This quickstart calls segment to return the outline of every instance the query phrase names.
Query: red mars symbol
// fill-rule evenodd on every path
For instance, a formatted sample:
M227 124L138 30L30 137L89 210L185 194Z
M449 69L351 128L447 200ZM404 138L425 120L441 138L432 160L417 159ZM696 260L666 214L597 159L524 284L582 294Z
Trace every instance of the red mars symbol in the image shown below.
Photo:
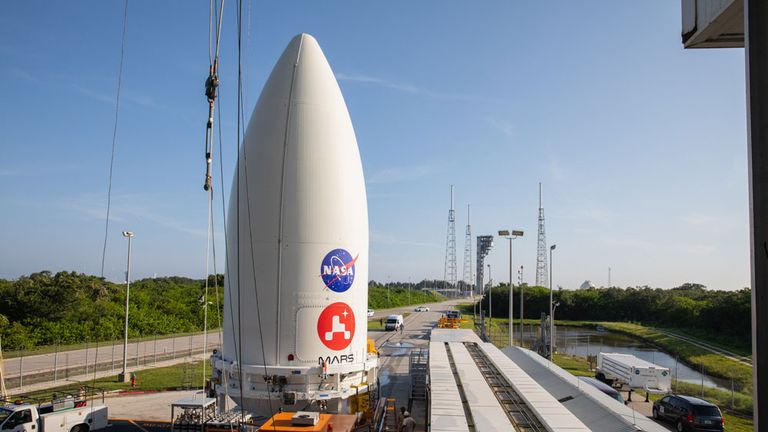
M340 302L336 302L326 307L321 313L318 319L317 327L318 335L323 344L330 349L338 351L344 349L350 345L355 331L355 318L351 308L346 303Z

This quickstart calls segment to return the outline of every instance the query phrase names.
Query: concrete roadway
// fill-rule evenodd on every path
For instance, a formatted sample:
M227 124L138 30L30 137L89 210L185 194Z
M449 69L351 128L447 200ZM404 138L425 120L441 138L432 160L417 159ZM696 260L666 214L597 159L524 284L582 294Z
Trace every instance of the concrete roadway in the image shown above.
M110 344L97 347L95 344L87 349L82 349L53 353L6 359L3 364L6 380L13 380L17 384L19 375L22 370L24 377L46 373L51 373L51 380L54 369L58 368L60 378L64 376L63 370L67 369L84 368L87 363L91 369L94 363L98 362L102 369L106 367L111 369L113 363L116 371L122 370L123 344ZM128 344L128 361L129 371L136 363L136 358L138 353L140 364L153 361L156 355L158 360L186 356L191 352L198 353L203 351L204 337L202 333L188 336L182 336L132 343ZM209 351L219 345L219 332L213 332L208 334L207 342Z
M380 364L379 379L382 397L395 397L398 407L403 406L407 407L410 395L409 356L411 350L422 348L428 349L429 336L431 329L435 327L441 315L455 305L466 302L466 298L439 303L427 304L430 312L413 312L414 306L381 311L382 316L390 314L411 311L411 315L404 318L405 326L403 333L390 331L369 331L369 337L375 341L380 354ZM413 417L417 422L418 426L417 430L424 430L426 411L424 401L416 401L410 408ZM377 315L372 318L377 320Z
M110 369L115 363L115 370L119 371L122 366L123 343L114 344L110 343L99 346L97 351L96 344L89 348L67 351L6 359L3 364L6 380L12 380L16 383L22 369L24 377L48 372L52 373L56 367L60 372L65 369L84 368L87 363L91 368L95 361L104 368L106 364ZM135 343L128 343L128 363L129 369L136 364L137 354L141 363L153 360L157 354L158 360L187 355L191 352L196 353L203 352L204 337L202 333L193 335L161 338ZM391 314L401 314L407 312L412 312L417 305L408 306L376 311L372 319L378 319ZM219 332L210 332L208 336L208 351L220 345ZM446 304L455 304L459 301L453 300L447 302L426 304L430 309L442 307Z

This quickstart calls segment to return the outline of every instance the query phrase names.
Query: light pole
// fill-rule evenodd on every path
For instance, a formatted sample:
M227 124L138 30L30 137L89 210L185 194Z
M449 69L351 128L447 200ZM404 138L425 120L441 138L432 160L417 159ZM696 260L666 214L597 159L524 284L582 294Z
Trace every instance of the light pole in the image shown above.
M521 265L519 273L520 303L520 344L521 348L524 347L524 296L523 273L523 265Z
M513 325L514 307L513 284L512 246L512 240L523 235L523 231L514 230L511 232L508 230L499 230L497 234L509 240L509 315L509 342L510 346L514 346L514 336ZM521 325L522 327L522 320Z
M128 335L129 302L130 286L131 251L131 240L135 233L128 231L123 231L122 235L128 238L128 256L127 260L126 283L125 310L124 340L123 359L123 366L121 374L119 376L119 381L124 382L130 381L127 372Z
M492 330L493 326L492 317L492 281L491 264L487 264L488 270L488 277L489 281L488 286L489 312L488 310L489 318L489 338L492 342Z
M553 267L552 256L553 251L556 247L556 243L550 246L549 268L550 272L549 278L550 292L549 308L550 316L549 349L549 360L552 361L553 357L553 332L554 326L553 313L553 309L552 270Z

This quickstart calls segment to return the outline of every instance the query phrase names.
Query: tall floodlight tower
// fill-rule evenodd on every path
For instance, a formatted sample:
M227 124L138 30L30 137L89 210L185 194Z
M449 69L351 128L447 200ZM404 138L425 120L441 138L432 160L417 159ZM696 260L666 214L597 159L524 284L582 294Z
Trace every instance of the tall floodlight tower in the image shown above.
M493 235L483 235L481 236L477 236L477 247L476 251L477 255L475 292L479 295L479 300L475 304L475 311L474 316L477 317L479 315L482 324L481 327L481 334L484 339L485 337L485 316L484 311L481 306L482 300L484 293L484 259L488 254L493 245Z
M466 285L466 290L472 291L473 284L472 265L471 231L470 214L470 206L468 203L467 208L467 222L465 236L465 241L463 263L463 281Z
M445 288L455 293L457 286L456 242L455 227L454 191L454 186L451 184L450 207L448 217L448 222L446 248L444 275L444 280L449 286Z
M539 198L538 221L538 242L537 251L536 274L536 286L547 286L547 251L545 231L545 225L544 210L542 206L542 200L541 183L539 183Z

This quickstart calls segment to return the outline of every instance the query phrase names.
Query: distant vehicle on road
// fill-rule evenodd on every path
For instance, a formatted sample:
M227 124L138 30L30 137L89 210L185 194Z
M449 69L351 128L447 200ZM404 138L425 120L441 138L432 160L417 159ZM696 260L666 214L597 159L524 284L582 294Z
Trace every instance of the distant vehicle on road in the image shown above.
M445 314L446 318L453 319L461 319L461 312L457 310L447 310Z
M374 316L375 311L372 309L368 309L367 312L367 316L370 317Z
M390 331L396 331L403 327L404 323L402 315L389 315L386 320L385 325L385 330Z
M419 306L415 308L416 313L417 312L426 312L430 311L429 307L423 306Z
M596 378L580 376L579 379L586 383L590 384L604 393L613 399L625 405L625 402L619 391L608 385L596 379Z
M106 406L95 406L84 409L85 401L75 399L70 396L56 400L51 403L40 405L21 403L10 404L0 407L0 430L10 432L87 432L104 428L108 425L108 415Z
M709 402L695 397L678 395L669 395L655 402L653 406L653 417L658 420L671 421L678 432L689 431L725 431L724 420L721 412L717 406Z

